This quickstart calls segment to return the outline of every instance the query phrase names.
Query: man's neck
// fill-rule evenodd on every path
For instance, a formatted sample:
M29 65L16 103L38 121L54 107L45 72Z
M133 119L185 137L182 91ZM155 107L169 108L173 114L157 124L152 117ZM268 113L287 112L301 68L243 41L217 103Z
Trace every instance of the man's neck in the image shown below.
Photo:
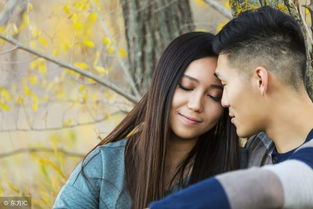
M284 153L292 150L298 147L303 144L308 134L313 127L313 104L311 100L305 95L292 95L286 96L282 99L278 100L275 105L272 112L273 112L271 119L265 131L268 136L274 141L276 148L279 153Z

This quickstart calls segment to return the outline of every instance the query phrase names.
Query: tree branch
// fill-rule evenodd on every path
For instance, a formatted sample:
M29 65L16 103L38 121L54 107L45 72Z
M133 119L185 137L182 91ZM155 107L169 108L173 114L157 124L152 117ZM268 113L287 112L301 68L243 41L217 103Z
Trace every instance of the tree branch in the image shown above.
M232 16L230 12L225 9L225 8L215 1L213 0L205 0L206 3L215 9L227 18L230 19L232 19Z
M77 157L81 158L84 157L84 154L72 152L67 151L62 148L52 149L54 148L47 148L43 147L41 148L23 148L19 149L4 153L0 153L0 158L4 158L13 156L18 154L25 153L43 152L53 152L51 153L59 152L64 154L65 155L72 157Z
M116 46L114 44L113 46L116 57L118 57L118 62L120 63L121 67L126 75L126 79L127 78L129 83L130 83L131 88L136 96L137 97L139 98L141 96L138 89L137 88L134 80L132 77L128 67L124 65L126 64L119 58L118 50ZM102 17L100 22L104 31L105 31L107 37L108 36L109 38L113 38L112 37L109 30L106 28L108 28L106 25L105 20L103 17L102 12L97 9L97 12L100 17ZM94 1L91 1L92 5L93 3L94 8L97 8Z
M19 48L16 46L14 46L14 47L8 50L1 52L0 51L0 56L10 53L16 50L17 49Z
M0 25L6 25L9 19L11 14L12 14L15 9L17 5L23 2L22 0L9 0L5 5L5 7L1 13L0 14Z
M104 86L110 89L120 95L124 97L128 100L135 104L135 103L139 102L137 98L129 94L125 93L125 90L121 89L112 83L108 81L102 79L90 72L82 70L74 65L68 64L64 62L52 57L53 56L46 55L32 48L26 46L9 36L2 34L0 34L0 38L5 40L10 43L18 47L18 48L28 52L37 56L45 59L61 67L66 68L70 70L80 74L95 81Z
M31 128L22 128L4 129L0 130L0 132L4 133L17 132L17 131L24 132L31 132L29 131L36 132L52 131L65 130L63 129L77 128L75 127L90 125L102 122L108 119L107 117L88 122L72 124L72 125L61 126L59 127L41 128L36 128L32 127L29 123L29 127ZM120 113L125 113L126 115L126 112L120 111L121 112ZM116 112L111 115L115 114L119 113L119 112Z

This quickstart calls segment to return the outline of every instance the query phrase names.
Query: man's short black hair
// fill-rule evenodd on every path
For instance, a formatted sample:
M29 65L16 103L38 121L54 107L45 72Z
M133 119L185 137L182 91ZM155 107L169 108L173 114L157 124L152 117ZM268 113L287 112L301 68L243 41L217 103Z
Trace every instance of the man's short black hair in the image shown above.
M299 84L303 84L306 62L306 53L304 40L300 26L294 18L276 9L267 6L254 10L250 10L242 13L236 18L227 23L214 39L213 46L215 52L219 54L227 54L228 58L229 64L236 68L248 70L254 67L262 65L272 72L277 74L279 78L287 84L290 84L297 88Z

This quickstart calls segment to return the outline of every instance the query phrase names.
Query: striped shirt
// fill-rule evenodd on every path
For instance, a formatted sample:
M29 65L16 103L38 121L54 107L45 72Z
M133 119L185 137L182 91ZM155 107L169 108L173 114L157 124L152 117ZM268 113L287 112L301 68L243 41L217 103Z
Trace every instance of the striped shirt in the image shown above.
M307 136L306 142L294 151L282 162L272 165L267 165L258 168L254 167L247 169L235 171L219 175L205 180L191 186L175 194L170 195L162 200L154 202L150 205L151 209L234 209L283 208L313 208L313 129ZM271 151L271 155L275 151L268 148L266 149ZM264 160L269 160L266 156Z

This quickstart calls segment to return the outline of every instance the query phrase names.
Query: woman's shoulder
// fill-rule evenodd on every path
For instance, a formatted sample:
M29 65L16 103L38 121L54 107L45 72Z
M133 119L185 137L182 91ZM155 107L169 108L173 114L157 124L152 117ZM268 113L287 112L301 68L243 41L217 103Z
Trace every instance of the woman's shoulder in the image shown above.
M100 207L98 198L100 198L102 202L109 205L113 204L120 195L124 193L124 151L127 140L124 139L98 146L91 152L86 157L74 170L66 183L61 190L55 203L54 208L63 208L64 205L72 206L76 204L80 204L81 208L97 208ZM123 197L128 205L128 196ZM70 209L75 207L66 207ZM105 197L105 201L101 199ZM105 195L99 195L103 193ZM89 206L93 204L93 207Z
M119 141L109 142L109 143L98 146L97 148L101 151L108 149L123 149L126 145L127 141L126 137L125 139L117 140Z
M97 172L98 174L103 172L107 173L109 170L105 169L108 167L113 168L111 167L121 168L122 165L124 165L124 152L127 141L127 139L122 139L117 141L98 146L91 152L90 152L82 163L84 167L88 170L89 169L93 170L93 169L97 170L101 169L103 171L101 172Z

